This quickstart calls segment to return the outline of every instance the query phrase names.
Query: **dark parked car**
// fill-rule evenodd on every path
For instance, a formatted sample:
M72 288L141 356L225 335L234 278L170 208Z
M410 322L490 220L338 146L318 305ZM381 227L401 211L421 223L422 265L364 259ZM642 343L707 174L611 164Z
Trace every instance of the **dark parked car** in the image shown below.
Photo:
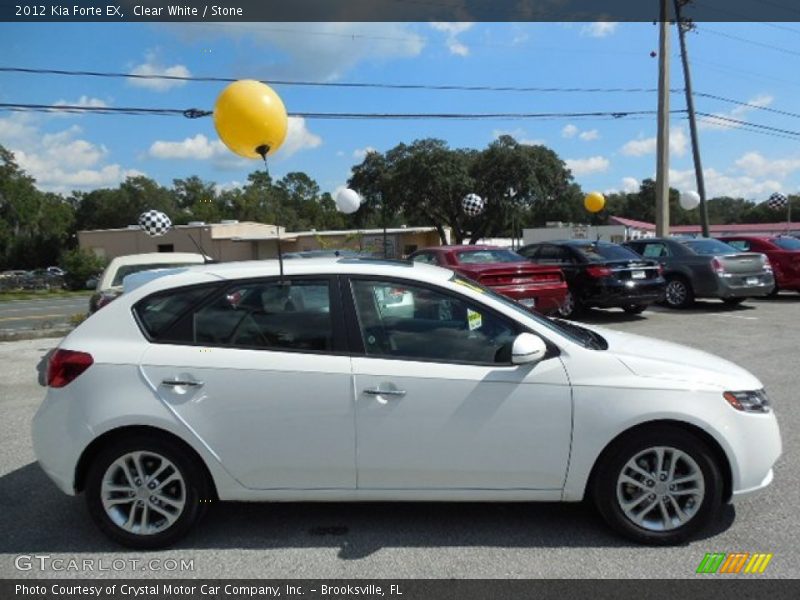
M759 252L765 254L768 258L772 267L775 279L775 287L772 294L777 294L780 289L800 291L800 240L791 236L771 236L767 237L747 236L726 236L718 238L722 241L741 251Z
M518 249L519 254L540 265L551 265L560 267L564 272L569 288L569 293L560 311L562 316L569 317L588 307L619 307L631 314L641 313L648 305L662 300L665 292L665 281L661 274L661 268L657 262L645 259L627 248L609 242L582 240L565 240L531 244Z
M517 301L530 309L534 309L543 314L549 314L559 311L566 298L568 290L563 273L559 267L533 265L525 258L507 248L484 245L459 245L432 247L414 252L409 257L412 261L433 264L447 268L491 288L498 293Z
M672 308L683 308L691 305L696 297L720 298L727 304L738 304L748 297L769 295L774 287L774 279L771 265L764 254L740 251L733 247L716 239L702 238L647 238L627 242L626 245L646 258L657 260L663 267L667 285L665 303Z

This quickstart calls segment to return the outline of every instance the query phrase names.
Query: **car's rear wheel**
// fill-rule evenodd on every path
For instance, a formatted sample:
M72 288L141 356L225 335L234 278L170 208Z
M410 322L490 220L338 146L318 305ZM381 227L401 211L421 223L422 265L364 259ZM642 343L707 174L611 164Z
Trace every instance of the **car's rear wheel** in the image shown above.
M184 536L201 515L206 504L200 501L208 498L208 482L204 471L190 453L180 445L169 440L143 435L137 435L115 442L99 453L87 473L86 500L90 514L101 530L114 541L131 548L148 549L168 546Z
M708 524L721 505L723 485L720 468L711 449L697 437L677 427L660 426L640 430L623 439L604 456L593 477L593 498L602 516L619 533L638 542L655 545L666 545L680 543L691 537Z
M646 310L647 306L648 305L641 304L637 305L632 305L624 306L623 309L626 313L631 314L640 314Z
M582 311L583 307L572 291L568 291L563 302L558 310L558 316L565 318L572 318L578 315Z
M664 303L671 308L685 308L691 305L694 301L694 293L691 286L687 280L682 277L673 277L667 280Z

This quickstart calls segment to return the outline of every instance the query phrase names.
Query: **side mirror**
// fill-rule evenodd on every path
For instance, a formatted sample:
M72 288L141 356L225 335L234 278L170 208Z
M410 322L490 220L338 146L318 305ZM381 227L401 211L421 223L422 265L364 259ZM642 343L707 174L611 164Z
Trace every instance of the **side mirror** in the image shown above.
M515 339L512 346L512 363L518 365L536 363L543 359L547 351L547 348L542 338L530 333L525 332L518 335Z

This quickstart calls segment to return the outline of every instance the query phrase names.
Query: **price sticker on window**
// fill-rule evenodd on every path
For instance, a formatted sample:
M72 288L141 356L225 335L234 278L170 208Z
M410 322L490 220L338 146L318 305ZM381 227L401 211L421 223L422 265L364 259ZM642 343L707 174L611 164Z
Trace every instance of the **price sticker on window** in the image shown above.
M468 326L470 331L478 329L482 326L482 318L481 314L477 312L467 308L467 314Z

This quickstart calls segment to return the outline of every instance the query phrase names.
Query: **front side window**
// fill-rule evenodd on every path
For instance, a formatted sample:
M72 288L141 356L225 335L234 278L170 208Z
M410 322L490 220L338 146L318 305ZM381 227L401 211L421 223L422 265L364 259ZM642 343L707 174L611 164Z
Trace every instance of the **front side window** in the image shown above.
M501 318L480 305L450 294L424 287L395 282L354 280L352 286L360 330L366 354L375 357L398 358L464 363L497 364L510 364L512 342L518 333L513 323Z

